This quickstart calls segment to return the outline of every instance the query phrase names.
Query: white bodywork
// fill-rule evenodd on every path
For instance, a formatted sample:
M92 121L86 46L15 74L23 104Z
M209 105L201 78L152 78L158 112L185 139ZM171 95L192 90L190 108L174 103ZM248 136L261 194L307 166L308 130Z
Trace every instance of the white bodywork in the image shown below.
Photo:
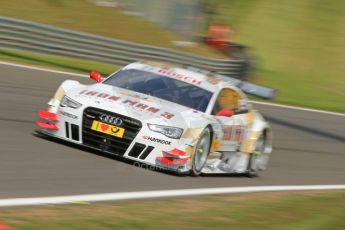
M194 84L213 93L205 113L181 105L151 96L101 83L90 85L83 85L76 81L68 80L62 83L55 95L49 102L48 113L57 114L56 129L52 129L41 127L40 131L45 134L84 146L83 119L88 116L92 119L100 119L92 115L86 114L85 109L90 107L108 112L113 117L112 124L117 118L116 113L121 119L125 117L132 118L141 122L142 126L140 130L124 152L120 154L115 153L109 150L108 142L104 137L104 144L99 144L95 146L86 145L106 152L111 153L156 167L175 171L179 173L187 173L191 170L195 146L201 133L206 127L210 127L212 131L211 149L201 173L245 173L248 169L248 162L256 146L256 142L260 135L265 135L265 148L262 154L266 155L259 168L263 170L266 166L268 157L271 151L271 131L269 125L257 111L253 110L245 96L239 89L228 83L211 76L172 66L150 62L136 62L125 67L122 69L137 69L161 74L169 78L175 78L190 84ZM212 115L212 110L219 94L225 88L236 90L242 97L240 101L241 107L249 111L229 117ZM147 124L155 124L181 128L184 132L179 139L170 138L160 133L152 131ZM162 160L163 152L178 151L182 154L180 158L182 163L174 162L170 164ZM65 95L81 104L79 108L63 107L59 104ZM136 144L138 151L134 152L133 148Z

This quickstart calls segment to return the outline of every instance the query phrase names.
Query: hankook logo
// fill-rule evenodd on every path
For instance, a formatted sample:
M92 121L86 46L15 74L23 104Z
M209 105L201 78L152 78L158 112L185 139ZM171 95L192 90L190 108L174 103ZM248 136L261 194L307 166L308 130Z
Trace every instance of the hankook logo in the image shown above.
M99 117L101 121L112 124L117 126L121 126L123 124L123 120L120 118L111 116L109 115L103 114Z
M154 142L160 143L161 144L170 145L171 143L171 141L164 140L156 138L150 137L146 135L145 136L144 134L143 139L148 140Z

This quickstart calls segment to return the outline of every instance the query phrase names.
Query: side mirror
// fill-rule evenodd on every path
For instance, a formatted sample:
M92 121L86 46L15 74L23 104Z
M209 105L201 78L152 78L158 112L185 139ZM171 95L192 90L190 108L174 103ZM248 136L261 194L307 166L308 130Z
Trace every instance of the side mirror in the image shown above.
M101 83L102 77L101 79L101 74L98 72L93 71L91 72L90 72L89 76L91 76L89 77L99 83L100 81Z
M230 117L234 115L234 112L233 111L229 109L224 108L222 109L218 112L217 111L216 116L219 116Z

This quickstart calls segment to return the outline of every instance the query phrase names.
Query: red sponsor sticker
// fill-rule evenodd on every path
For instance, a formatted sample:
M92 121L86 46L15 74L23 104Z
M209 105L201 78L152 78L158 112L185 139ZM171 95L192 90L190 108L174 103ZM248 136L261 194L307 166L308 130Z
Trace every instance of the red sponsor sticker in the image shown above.
M142 111L146 111L153 114L157 114L156 113L162 117L168 119L170 119L175 116L175 115L168 112L161 112L161 110L157 108L141 103L140 103L137 101L132 100L128 99L124 99L120 102L123 104ZM113 101L118 101L122 97L112 96L108 94L96 91L92 91L84 90L79 93L79 94L87 96L98 97L98 98L107 99Z

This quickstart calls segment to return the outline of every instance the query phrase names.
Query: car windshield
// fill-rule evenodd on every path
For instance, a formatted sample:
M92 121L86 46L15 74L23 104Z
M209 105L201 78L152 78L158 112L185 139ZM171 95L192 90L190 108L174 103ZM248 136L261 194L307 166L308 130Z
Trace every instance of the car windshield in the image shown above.
M136 69L126 69L113 74L102 83L138 92L156 97L172 102L200 111L205 112L213 93L194 85L175 79L162 75L150 72L140 70Z

